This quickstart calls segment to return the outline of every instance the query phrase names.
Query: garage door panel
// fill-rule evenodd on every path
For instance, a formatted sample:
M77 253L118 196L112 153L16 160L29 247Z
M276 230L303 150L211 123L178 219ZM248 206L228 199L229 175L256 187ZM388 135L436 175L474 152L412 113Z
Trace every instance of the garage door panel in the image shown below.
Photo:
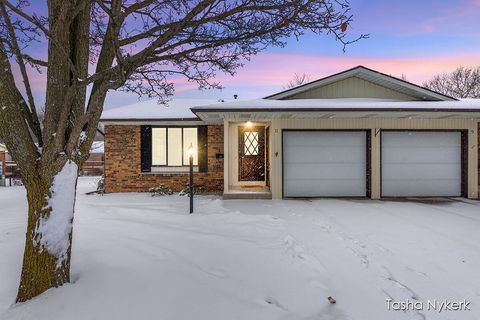
M461 132L382 132L382 196L461 196Z
M385 154L382 160L386 163L431 163L433 158L439 163L445 163L450 164L460 163L460 160L458 156L461 150L460 146L456 147L447 147L442 149L436 148L395 148L389 147L389 152Z
M446 184L441 179L434 181L426 181L423 179L419 179L413 180L401 181L390 181L382 183L383 196L407 197L424 196L434 197L451 196L459 195L461 193L460 180L448 180ZM421 193L412 193L412 190L421 190ZM450 187L452 182L458 186L455 188Z
M351 196L366 196L366 133L358 131L352 132L330 131L285 131L283 135L283 163L284 197Z
M413 165L409 164L392 164L388 165L383 165L383 172L382 179L392 180L415 179L425 180L426 179L430 180L441 179L458 179L460 175L461 171L459 164L457 170L451 170L452 164L417 164Z
M316 163L322 162L323 163L334 163L339 162L348 164L350 159L358 154L366 151L362 147L362 142L361 145L350 146L348 145L343 145L335 147L331 146L295 146L289 147L289 152L286 156L290 164L291 163L306 163L304 164L312 163L313 160L317 159Z
M382 146L389 147L393 146L398 147L402 147L414 148L416 147L423 148L442 147L440 148L451 146L456 147L460 139L460 132L432 132L424 131L426 132L419 131L415 132L411 131L405 131L403 132L383 132L382 138L388 136L388 140L382 142ZM440 139L432 139L432 137L437 137Z
M358 190L361 190L365 188L365 179L356 180L350 180L340 181L336 179L329 181L324 181L320 185L317 181L307 180L291 180L289 183L289 190L286 196L291 197L316 197L320 196L327 197L350 196L352 197L359 196Z
M307 179L365 179L365 172L364 168L358 168L354 165L350 164L333 164L329 163L307 164L301 163L303 164L295 165L290 164L289 169L284 173L284 180Z
M290 131L286 132L285 138L295 142L294 146L310 146L317 147L319 146L324 147L333 146L331 147L348 146L357 146L358 143L362 143L365 134L361 132L357 131L350 131L352 132L344 131L343 132L337 131L310 131Z

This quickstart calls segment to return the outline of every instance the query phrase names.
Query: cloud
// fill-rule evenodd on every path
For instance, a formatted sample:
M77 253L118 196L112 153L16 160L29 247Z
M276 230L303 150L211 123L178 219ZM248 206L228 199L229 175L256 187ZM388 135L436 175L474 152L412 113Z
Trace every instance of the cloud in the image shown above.
M478 22L480 19L480 0L458 0L442 1L428 0L422 1L414 0L392 1L368 0L370 1L352 0L352 11L355 20L353 26L358 29L371 34L384 34L402 36L441 35L441 36L450 35L478 35Z
M219 93L218 96L224 96L226 93L229 98L234 92L244 97L262 97L279 90L290 80L294 73L308 73L315 79L324 77L359 65L363 65L381 72L399 77L404 74L408 81L419 84L431 78L436 74L451 71L460 65L471 66L480 64L478 58L480 53L460 54L447 54L428 57L413 57L409 58L389 57L336 56L326 55L315 55L284 53L271 53L265 52L255 57L241 69L237 73L234 77L229 75L219 74L215 80L220 82L226 89L223 94ZM175 91L178 95L183 92L193 97L205 95L197 90L197 85L177 77L173 79L175 86ZM45 89L45 73L41 74L32 71L32 86L35 92L42 96ZM138 99L135 95L112 91L109 95L113 104L118 105L125 104L125 97L132 96L132 101ZM210 95L217 97L216 90Z
M359 65L363 65L381 72L398 76L405 75L410 82L421 83L438 73L449 72L461 65L477 65L479 54L451 55L441 55L433 57L405 58L352 57L341 57L322 55L288 54L276 53L263 53L254 58L245 68L239 71L235 77L223 76L218 77L222 84L230 86L250 84L252 86L260 86L282 85L288 82L295 73L305 73L310 74L315 78L319 78L333 74Z
M458 5L443 9L441 12L434 16L423 21L422 25L422 29L425 33L460 34L473 34L478 35L478 28L476 27L480 18L479 10L480 8L480 0L464 0Z

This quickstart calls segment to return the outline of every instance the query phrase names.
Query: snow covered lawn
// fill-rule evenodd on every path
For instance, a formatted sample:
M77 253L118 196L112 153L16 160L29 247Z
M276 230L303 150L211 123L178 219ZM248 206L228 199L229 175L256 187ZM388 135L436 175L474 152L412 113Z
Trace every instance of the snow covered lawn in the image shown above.
M47 292L28 303L13 306L20 272L26 220L26 202L23 187L0 188L0 319L82 319L197 319L214 320L249 319L359 319L364 320L409 319L480 319L480 203L466 200L430 204L426 203L340 200L294 201L225 201L212 197L197 197L195 215L188 215L188 198L176 196L151 198L148 194L117 194L86 196L85 192L94 189L95 181L91 178L80 178L75 219L72 270L73 283ZM423 301L427 310L427 300L470 301L470 311L388 311L386 298L398 301ZM327 299L330 295L338 301L331 305Z

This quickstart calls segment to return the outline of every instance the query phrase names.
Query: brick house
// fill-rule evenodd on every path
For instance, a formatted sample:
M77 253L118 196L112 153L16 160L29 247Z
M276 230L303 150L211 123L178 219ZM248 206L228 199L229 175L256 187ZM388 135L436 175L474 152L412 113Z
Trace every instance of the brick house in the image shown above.
M171 101L168 108L151 101L105 111L101 118L105 128L105 192L139 192L163 184L178 192L188 183L188 162L185 149L191 144L196 148L194 183L205 186L206 191L223 193L224 198L365 197L375 199L386 197L417 197L446 196L478 198L478 124L480 120L480 100L459 100L361 66L259 99L247 101L235 100L228 102L180 99Z
M149 101L104 112L102 116L102 121L105 125L105 184L106 192L141 192L162 184L167 185L174 191L181 191L188 183L188 160L184 151L186 146L193 142L198 152L194 159L195 169L195 184L204 186L206 192L221 192L223 188L223 125L207 125L192 114L189 108L193 104L214 103L219 101L213 100L185 100L171 101L168 107L159 105L154 101ZM155 142L159 145L162 141L165 145L161 151L155 147ZM159 155L163 150L164 156Z

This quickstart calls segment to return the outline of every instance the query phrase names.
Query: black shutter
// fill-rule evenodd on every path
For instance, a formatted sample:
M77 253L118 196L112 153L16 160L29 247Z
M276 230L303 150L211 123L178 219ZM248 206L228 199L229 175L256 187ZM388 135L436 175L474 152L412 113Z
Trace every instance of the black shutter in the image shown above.
M208 170L208 137L207 139L208 131L208 127L206 126L199 126L197 130L198 144L198 162L199 172L207 172Z
M151 172L152 156L152 130L151 126L146 125L142 125L141 128L141 171L144 172Z

